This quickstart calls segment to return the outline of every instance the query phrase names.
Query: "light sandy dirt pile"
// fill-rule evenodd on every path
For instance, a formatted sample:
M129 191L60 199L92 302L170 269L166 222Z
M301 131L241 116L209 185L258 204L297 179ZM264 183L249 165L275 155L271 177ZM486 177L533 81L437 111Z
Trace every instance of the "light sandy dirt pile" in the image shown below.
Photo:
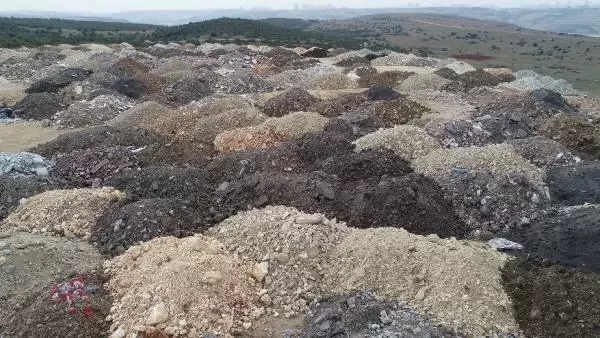
M262 125L272 128L273 130L290 138L298 138L308 133L322 131L329 120L328 118L324 117L319 114L311 112L296 112L277 118L268 118Z
M345 236L350 230L342 223L338 223L334 220L330 221L320 214L305 214L294 208L281 206L269 206L263 209L254 209L229 218L209 232L225 244L228 249L255 263L254 274L263 284L261 301L267 308L267 312L277 317L280 313L286 318L293 317L308 310L310 303L322 293L321 275L327 270L327 255Z
M7 229L58 236L89 238L92 225L115 203L125 196L116 189L106 187L99 189L85 189L51 190L26 199L2 222L2 228Z
M519 172L523 174L528 178L530 182L543 186L544 174L542 170L533 165L523 157L517 154L512 146L505 144L497 144L481 147L471 147L435 150L424 156L416 159L412 164L416 171L426 176L442 181L454 170L485 170L498 177L506 175L512 172Z
M159 103L152 101L147 101L136 105L124 111L106 123L106 124L114 127L137 128L142 128L152 130L153 123L157 120L172 115L173 111L169 108Z
M250 275L252 265L225 251L223 245L216 240L199 235L180 239L169 237L157 238L138 246L130 247L124 254L104 263L106 270L111 276L107 286L116 302L111 310L113 338L149 331L156 328L172 336L197 336L208 331L221 337L245 336L252 325L252 321L261 314L258 300L260 289L258 284Z
M381 129L373 133L364 136L353 142L356 146L355 151L359 152L365 149L370 149L383 148L392 150L397 155L409 161L426 155L434 150L441 149L441 145L421 128L410 125L400 125L395 127L386 129Z
M224 131L216 136L214 142L214 146L216 151L221 154L228 154L234 152L248 149L263 148L276 144L286 139L286 136L260 124L259 126L253 126Z
M334 292L341 293L357 290L373 291L380 298L403 301L448 327L456 327L477 336L503 332L515 332L517 328L512 311L512 304L502 288L500 270L508 259L507 255L493 250L483 244L452 239L439 239L435 234L425 237L411 234L403 229L388 228L353 230L339 245L332 255L330 268L325 271L324 282L327 288Z

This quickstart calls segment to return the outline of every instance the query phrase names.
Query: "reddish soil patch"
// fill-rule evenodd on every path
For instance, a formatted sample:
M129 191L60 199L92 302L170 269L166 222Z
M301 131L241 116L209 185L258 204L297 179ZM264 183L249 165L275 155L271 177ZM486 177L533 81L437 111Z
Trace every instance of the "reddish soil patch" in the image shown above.
M464 60L483 61L492 60L496 59L495 57L491 56L475 54L454 54L456 55L452 55L452 57L460 60Z

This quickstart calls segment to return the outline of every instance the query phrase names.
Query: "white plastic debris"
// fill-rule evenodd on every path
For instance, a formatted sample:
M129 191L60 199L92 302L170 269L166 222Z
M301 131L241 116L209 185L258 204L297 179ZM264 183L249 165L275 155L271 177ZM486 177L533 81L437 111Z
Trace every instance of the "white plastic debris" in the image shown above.
M521 244L502 238L493 238L487 242L488 245L493 248L497 250L521 250L524 248Z

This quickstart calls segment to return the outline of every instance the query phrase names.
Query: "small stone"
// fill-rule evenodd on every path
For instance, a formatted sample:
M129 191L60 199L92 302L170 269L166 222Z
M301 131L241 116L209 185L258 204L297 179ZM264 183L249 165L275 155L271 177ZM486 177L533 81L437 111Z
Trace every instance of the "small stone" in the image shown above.
M106 322L111 322L112 320L113 319L111 315L107 315L105 319Z
M269 295L265 293L260 298L260 302L263 304L268 306L272 304L272 301Z
M255 264L253 269L252 271L252 275L257 281L262 282L264 279L268 274L269 263L267 262L260 262L262 263Z
M246 330L250 329L252 325L250 322L244 322L242 325L242 327Z
M214 285L220 282L222 278L222 276L220 272L216 271L207 271L202 278L202 282L206 284Z
M123 328L119 327L118 329L111 334L110 338L124 338L126 334Z
M150 314L146 320L146 324L150 325L154 325L166 322L168 320L169 316L167 308L163 301L157 304L151 309Z

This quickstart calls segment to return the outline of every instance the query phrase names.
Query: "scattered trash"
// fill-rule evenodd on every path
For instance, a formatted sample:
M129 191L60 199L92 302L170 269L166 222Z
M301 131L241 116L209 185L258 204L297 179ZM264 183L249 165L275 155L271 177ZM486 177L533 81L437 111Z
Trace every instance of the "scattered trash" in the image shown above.
M93 294L97 291L98 287L88 286L85 285L86 277L81 276L56 285L51 289L50 297L56 304L66 302L68 314L75 315L80 311L86 317L91 317L94 312L89 302L89 295Z
M521 244L502 238L494 238L486 242L491 247L500 251L509 250L521 250L524 248Z

